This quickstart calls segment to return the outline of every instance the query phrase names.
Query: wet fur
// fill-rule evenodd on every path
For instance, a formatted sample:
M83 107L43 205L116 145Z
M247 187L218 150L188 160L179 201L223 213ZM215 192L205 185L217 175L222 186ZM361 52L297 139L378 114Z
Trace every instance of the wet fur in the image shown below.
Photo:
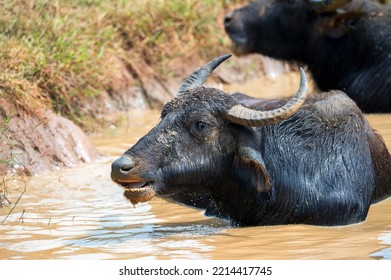
M380 136L372 129L359 109L344 93L338 91L310 96L298 112L290 118L278 124L255 128L230 123L223 115L236 103L249 104L259 109L273 109L285 104L286 100L258 100L242 95L230 96L218 90L200 87L176 98L164 107L160 123L125 153L137 159L138 165L133 172L143 178L149 177L155 180L154 187L157 194L163 197L171 197L179 202L204 209L206 214L230 220L233 226L272 225L302 223L316 225L344 225L364 221L371 203L391 196L391 157ZM195 126L201 120L210 124L198 132Z

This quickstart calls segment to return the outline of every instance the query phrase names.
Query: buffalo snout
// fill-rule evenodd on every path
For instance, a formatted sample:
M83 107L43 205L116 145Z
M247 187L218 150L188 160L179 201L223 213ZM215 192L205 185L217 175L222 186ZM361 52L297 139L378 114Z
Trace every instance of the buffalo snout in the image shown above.
M125 180L129 178L130 171L135 167L135 163L134 159L130 156L126 155L123 155L112 163L111 168L111 179L116 182L124 181Z
M244 31L242 30L243 26L242 21L239 15L236 11L232 11L225 15L224 20L224 26L226 30L229 34L233 32Z

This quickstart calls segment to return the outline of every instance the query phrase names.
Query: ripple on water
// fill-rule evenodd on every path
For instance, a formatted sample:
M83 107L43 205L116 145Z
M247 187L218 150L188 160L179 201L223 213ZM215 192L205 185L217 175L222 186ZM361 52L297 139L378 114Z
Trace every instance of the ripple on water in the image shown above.
M189 208L180 206L174 216L169 207L170 203L159 201L139 204L134 208L123 198L121 189L114 185L108 180L104 180L99 187L95 184L84 185L83 180L76 184L82 184L83 188L78 188L72 183L68 182L67 176L61 175L62 186L61 193L50 184L43 182L50 189L42 195L30 195L25 197L26 201L21 201L17 209L9 216L6 224L1 229L1 246L7 249L8 258L39 258L88 259L137 258L141 259L190 258L204 258L206 253L212 250L212 246L207 246L196 237L216 234L225 228L227 223L211 225L210 221L206 222L181 222L188 215ZM202 215L197 211L190 209L191 213L196 215L199 219ZM156 216L171 217L172 223ZM75 168L72 172L84 172ZM23 210L23 220L19 219Z
M380 250L373 253L370 256L376 259L389 260L391 260L391 248L387 248Z

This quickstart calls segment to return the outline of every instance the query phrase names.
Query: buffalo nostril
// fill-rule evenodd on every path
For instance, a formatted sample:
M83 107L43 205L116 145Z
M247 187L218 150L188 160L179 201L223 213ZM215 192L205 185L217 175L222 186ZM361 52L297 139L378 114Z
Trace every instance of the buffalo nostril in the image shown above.
M127 155L124 155L122 156L112 163L112 177L114 178L121 177L128 174L135 166L136 165L133 158Z
M123 172L129 172L134 166L134 164L132 163L128 163L123 165L120 167L120 170Z
M224 19L224 25L226 26L230 24L233 18L233 12L231 12L227 14Z

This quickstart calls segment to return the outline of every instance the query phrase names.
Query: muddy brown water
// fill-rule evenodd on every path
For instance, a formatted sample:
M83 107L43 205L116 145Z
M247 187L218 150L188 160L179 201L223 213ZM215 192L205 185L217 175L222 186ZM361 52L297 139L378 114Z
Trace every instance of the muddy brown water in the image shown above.
M291 225L263 227L232 228L226 221L205 217L201 211L156 198L146 203L138 204L135 208L123 198L121 189L110 180L110 163L126 150L158 122L160 111L133 111L124 118L124 125L117 129L109 128L104 134L94 137L94 142L106 157L100 161L68 169L45 173L29 179L25 192L17 206L7 218L5 222L1 224L11 210L11 206L0 208L0 259L200 259L391 259L391 199L371 206L367 220L363 223L340 227L323 227L303 225ZM276 80L262 80L249 83L245 86L232 86L225 89L231 92L238 90L251 94L262 91L261 96L273 96L276 92L287 96L294 92L299 78L294 75L290 75ZM385 138L388 148L391 149L391 115L371 115L367 117L371 123ZM11 191L10 198L17 198L23 186L22 182L16 182L9 187Z

